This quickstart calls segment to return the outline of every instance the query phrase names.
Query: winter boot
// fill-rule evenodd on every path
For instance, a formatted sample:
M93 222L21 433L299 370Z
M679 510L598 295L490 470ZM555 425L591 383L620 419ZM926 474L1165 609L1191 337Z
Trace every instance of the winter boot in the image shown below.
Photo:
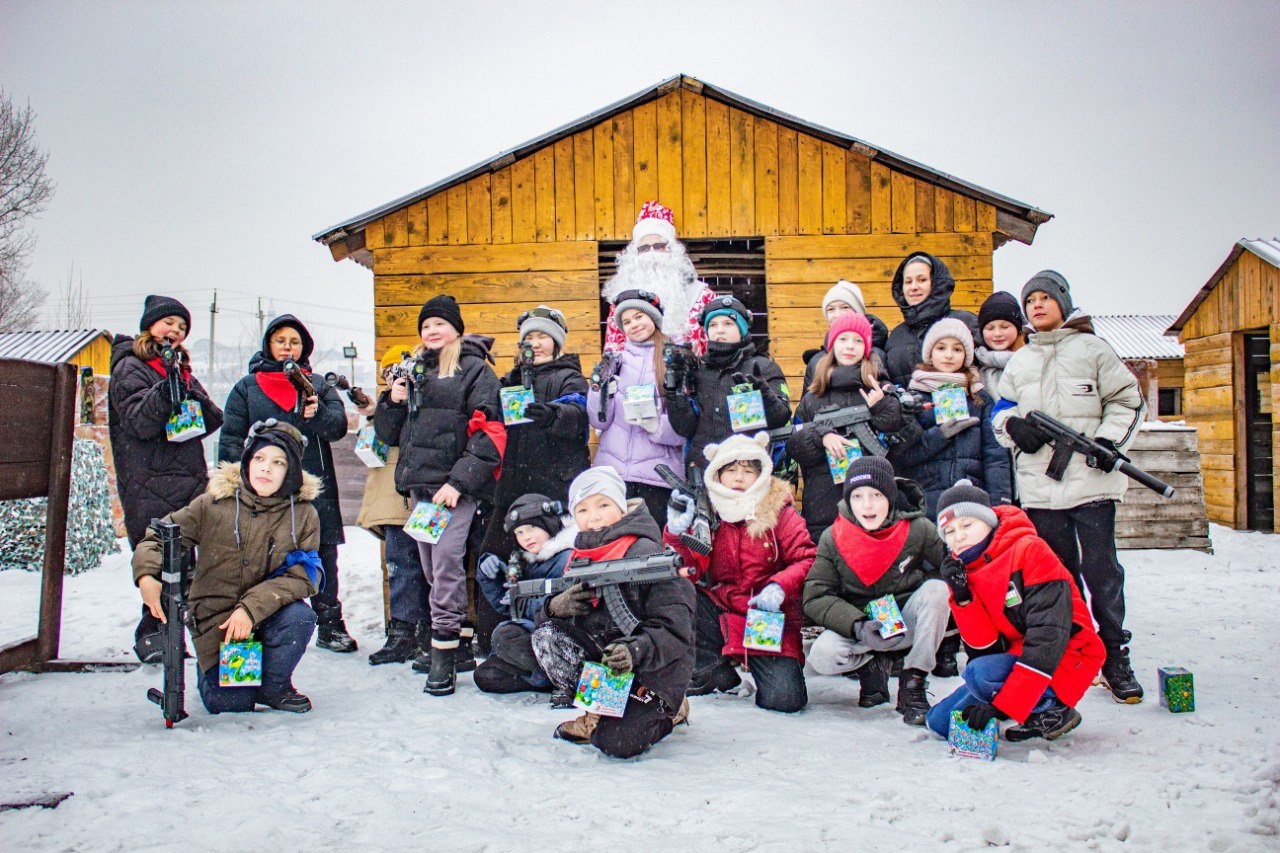
M573 691L557 687L550 694L549 704L551 709L556 710L566 710L574 707L573 703L575 695Z
M295 713L305 713L312 710L312 705L308 697L300 693L291 684L278 691L272 692L260 690L255 700L256 704L261 704L277 710Z
M387 629L387 641L383 648L369 655L369 664L378 665L390 663L402 663L414 657L418 650L418 645L414 633L414 627L411 623L392 618Z
M455 671L459 673L473 671L476 667L476 659L474 651L474 628L463 626L460 631L459 644L455 658Z
M1079 712L1059 701L1052 707L1045 711L1029 715L1025 723L1008 728L1004 733L1004 738L1011 742L1025 741L1035 737L1041 737L1047 740L1054 740L1078 726L1083 720Z
M698 696L707 695L718 692L725 693L733 690L742 682L735 665L728 661L722 660L722 662L706 673L695 673L686 692L689 696Z
M600 715L593 713L586 713L581 716L569 721L560 724L554 731L554 737L576 744L589 744L593 733L600 721Z
M890 701L888 682L890 662L886 656L880 653L873 653L871 659L855 672L861 685L858 703L859 707L868 708L884 704Z
M922 670L909 668L902 671L899 681L896 710L901 714L906 724L923 726L931 706L927 698L927 676Z
M680 707L675 715L672 719L672 723L673 727L683 724L688 725L688 720L690 713L690 705L687 698L683 698Z
M334 606L320 605L312 598L312 606L317 616L316 646L338 653L351 653L359 649L356 641L349 635L345 626L341 604Z
M957 654L960 649L961 643L960 636L956 634L945 638L938 648L935 665L931 674L936 677L942 678L949 677L955 677L959 675L959 668L957 660Z
M1144 696L1143 688L1137 680L1131 667L1128 646L1108 649L1101 671L1102 679L1116 702L1127 704L1140 703ZM1125 632L1126 641L1130 633Z
M435 696L451 695L455 692L456 676L455 662L459 644L459 639L443 639L433 638L432 643L430 667L423 692Z
M158 663L163 662L163 646L164 636L162 632L146 634L138 637L133 647L134 652L140 661L145 664Z

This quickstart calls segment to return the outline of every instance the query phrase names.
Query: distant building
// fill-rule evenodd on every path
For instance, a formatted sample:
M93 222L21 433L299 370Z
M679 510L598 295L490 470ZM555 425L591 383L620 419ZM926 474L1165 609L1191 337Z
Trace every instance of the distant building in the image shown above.
M1184 347L1175 337L1166 335L1166 331L1176 318L1172 315L1092 315L1092 321L1096 334L1110 345L1140 381L1147 404L1147 420L1182 420L1182 398L1184 387Z
M97 329L84 330L54 331L35 331L0 333L0 358L14 358L53 364L66 362L82 367L91 367L94 375L110 375L111 336L108 331Z

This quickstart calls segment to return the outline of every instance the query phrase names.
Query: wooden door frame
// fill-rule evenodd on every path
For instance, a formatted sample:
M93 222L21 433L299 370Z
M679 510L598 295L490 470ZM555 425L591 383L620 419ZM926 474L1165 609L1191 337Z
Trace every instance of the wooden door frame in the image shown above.
M1234 457L1234 520L1233 527L1238 530L1248 529L1248 474L1247 455L1248 429L1245 400L1245 375L1246 365L1244 340L1247 330L1232 331L1231 344L1232 374L1232 395L1235 400L1233 409Z

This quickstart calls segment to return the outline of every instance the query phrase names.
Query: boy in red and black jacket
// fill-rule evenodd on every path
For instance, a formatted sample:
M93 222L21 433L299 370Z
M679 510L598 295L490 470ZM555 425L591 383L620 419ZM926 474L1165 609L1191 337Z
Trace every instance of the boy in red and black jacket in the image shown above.
M946 738L953 710L960 710L967 725L980 730L993 718L1014 720L1018 724L1005 730L1005 740L1019 741L1037 737L1054 740L1079 725L1082 716L1073 708L1098 674L1105 656L1104 645L1094 630L1092 617L1068 571L1018 507L992 506L987 494L963 479L939 498L938 525L950 552L941 572L951 591L951 610L964 642L975 652L963 674L965 685L933 707L927 718L928 728Z

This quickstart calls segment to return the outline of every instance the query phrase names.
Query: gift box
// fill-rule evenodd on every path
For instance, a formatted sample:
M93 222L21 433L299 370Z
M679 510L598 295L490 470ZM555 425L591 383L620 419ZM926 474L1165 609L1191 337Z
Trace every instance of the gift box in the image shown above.
M376 437L374 428L372 424L367 424L358 431L354 449L356 456L369 468L385 467L390 447Z
M768 611L751 608L747 611L743 641L744 648L769 652L780 652L781 648L785 614L779 611Z
M856 440L852 440L852 444L847 447L843 458L827 449L826 454L830 470L834 483L838 485L844 483L847 476L847 470L852 461L863 456L860 444Z
M996 757L998 737L998 722L994 719L990 720L982 731L975 731L962 720L962 710L954 710L951 714L948 742L951 755L968 758L973 758L991 761Z
M636 424L657 417L658 413L655 384L640 384L630 386L624 389L622 393L624 420L628 423Z
M634 677L632 672L616 674L602 664L586 661L583 665L573 703L575 707L604 716L623 717Z
M751 430L759 430L767 428L762 396L760 392L755 390L745 390L728 395L727 400L728 410L732 431L736 433Z
M964 389L957 386L948 386L932 392L932 399L935 421L939 423L954 420L961 420L970 417L967 397Z
M883 638L888 638L906 632L907 628L893 594L888 594L869 603L864 610L870 618L880 623L880 633Z
M219 684L223 687L237 687L260 686L262 682L262 643L254 641L242 641L240 642L223 642L220 647L219 670Z
M201 406L198 402L192 399L185 399L179 406L178 410L171 415L166 425L166 432L167 440L171 442L183 442L203 436L207 432Z
M1175 713L1191 712L1195 710L1193 675L1189 670L1181 667L1159 667L1158 672L1160 705Z
M533 422L525 414L527 406L535 401L533 390L522 386L503 387L500 391L500 402L502 410L504 424L508 426Z
M451 510L443 505L430 502L422 501L418 502L403 528L407 534L418 541L428 544L436 544L445 530L451 517Z

